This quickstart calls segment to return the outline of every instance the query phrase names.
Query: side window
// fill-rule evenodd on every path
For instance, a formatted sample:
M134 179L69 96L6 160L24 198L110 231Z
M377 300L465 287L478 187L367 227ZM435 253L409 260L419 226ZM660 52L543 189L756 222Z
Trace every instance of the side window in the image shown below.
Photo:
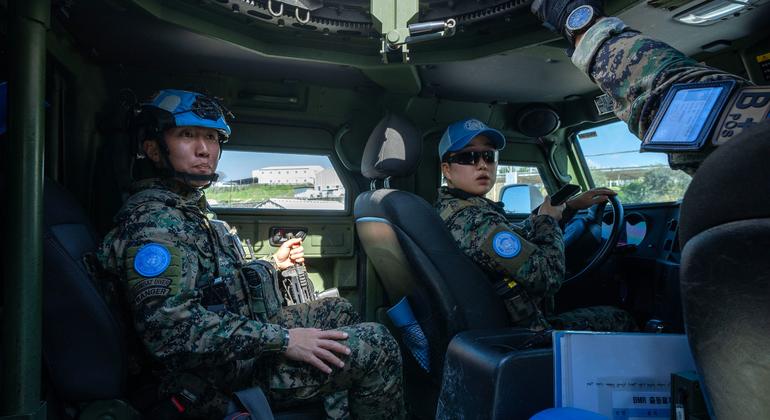
M617 191L620 199L624 204L668 202L680 200L691 180L690 176L681 171L670 169L666 153L639 153L640 140L630 132L624 122L614 122L609 124L578 132L577 138L595 186L607 186Z
M542 203L543 199L547 194L544 184L537 167L533 166L522 166L503 164L498 164L497 175L497 179L494 188L485 196L494 201L503 201L505 212L514 213L529 213L533 209Z
M328 156L310 155L287 153L274 153L239 151L225 151L222 155L217 172L220 176L217 182L205 192L210 205L215 208L232 208L296 210L345 210L345 189Z

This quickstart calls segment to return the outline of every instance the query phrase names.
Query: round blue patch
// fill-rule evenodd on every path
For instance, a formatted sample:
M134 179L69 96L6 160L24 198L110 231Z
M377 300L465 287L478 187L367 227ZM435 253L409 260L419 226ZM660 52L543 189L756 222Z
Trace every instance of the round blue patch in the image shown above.
M510 232L498 232L493 239L493 249L500 257L507 258L515 257L521 250L521 243L518 237Z
M169 265L171 260L170 252L162 245L154 243L150 243L141 247L137 253L134 260L134 268L137 273L145 277L154 277L164 272Z

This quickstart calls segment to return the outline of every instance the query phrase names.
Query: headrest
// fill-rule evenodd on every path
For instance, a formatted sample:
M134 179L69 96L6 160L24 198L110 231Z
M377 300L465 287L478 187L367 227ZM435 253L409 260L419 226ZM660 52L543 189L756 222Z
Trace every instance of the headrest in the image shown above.
M684 196L681 208L680 241L683 247L690 238L710 228L729 222L760 218L770 218L770 182L767 182L767 168L770 161L770 119L748 129L717 149L701 164Z
M374 129L368 140L362 157L361 172L367 179L384 179L390 177L401 177L411 175L419 162L422 146L421 138L418 129L408 120L402 116L390 114L382 119Z

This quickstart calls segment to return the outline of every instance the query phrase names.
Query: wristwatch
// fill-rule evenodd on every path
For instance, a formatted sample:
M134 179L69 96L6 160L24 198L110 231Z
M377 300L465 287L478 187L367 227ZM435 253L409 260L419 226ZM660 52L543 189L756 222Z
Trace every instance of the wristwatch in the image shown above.
M568 16L565 23L565 35L574 48L576 36L588 30L597 19L599 17L599 13L590 5L581 5L573 10Z

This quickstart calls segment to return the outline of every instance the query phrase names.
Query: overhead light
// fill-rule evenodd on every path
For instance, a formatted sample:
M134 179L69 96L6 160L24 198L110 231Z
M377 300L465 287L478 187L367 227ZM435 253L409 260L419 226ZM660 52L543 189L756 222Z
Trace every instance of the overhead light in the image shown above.
M674 19L686 24L692 25L703 26L714 24L722 19L743 11L750 6L749 0L715 0L706 2L678 14L674 16Z

